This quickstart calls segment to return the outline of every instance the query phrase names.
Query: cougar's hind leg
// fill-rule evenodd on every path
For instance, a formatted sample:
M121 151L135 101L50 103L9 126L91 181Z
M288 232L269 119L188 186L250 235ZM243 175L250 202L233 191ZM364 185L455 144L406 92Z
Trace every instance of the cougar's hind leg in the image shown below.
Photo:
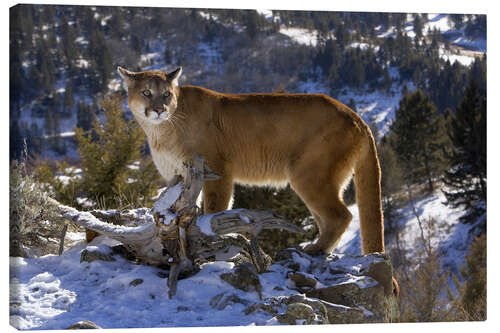
M319 237L316 242L308 245L305 250L310 253L315 253L319 252L328 253L337 245L352 219L352 215L341 198L341 187L344 182L350 175L349 168L345 165L320 164L316 163L314 166L315 172L311 173L300 172L300 168L296 170L295 177L292 175L290 182L293 188L301 198L313 214L319 230Z
M311 210L315 211L314 215L319 231L319 237L316 242L308 245L305 249L307 253L316 253L320 252L325 253L330 253L339 242L342 235L347 228L352 218L351 214L343 202L338 198L338 192L323 189L322 192L325 196L325 199L314 198L316 200L310 200L315 197L306 191L299 192L299 194L303 199Z

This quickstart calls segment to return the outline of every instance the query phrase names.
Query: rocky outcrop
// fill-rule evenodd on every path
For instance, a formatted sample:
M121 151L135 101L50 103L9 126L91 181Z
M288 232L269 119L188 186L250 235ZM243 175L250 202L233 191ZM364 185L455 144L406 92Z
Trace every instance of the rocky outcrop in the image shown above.
M214 311L223 311L234 306L242 306L244 315L250 315L259 312L268 318L266 324L336 324L359 323L386 323L396 321L398 315L397 302L393 292L392 277L392 266L389 258L384 253L377 253L361 256L338 254L311 256L296 248L289 248L278 253L268 270L259 274L249 260L245 261L239 256L227 259L233 266L220 272L214 271L210 273L211 278L219 279L224 287L207 302ZM82 255L87 261L98 260L109 260L114 257L107 254L114 251L103 253L93 247L92 251L83 250ZM131 287L142 284L142 278L130 282ZM204 265L200 265L200 275L204 270Z
M311 256L294 249L287 249L278 254L278 260L269 270L283 268L286 272L288 289L296 290L297 294L281 297L275 297L266 304L274 307L278 313L276 318L280 323L293 324L329 324L342 323L393 322L397 316L397 302L393 294L392 283L392 266L388 257L384 254L373 254L362 256L338 255ZM278 307L286 305L285 311L279 311ZM253 305L253 308L263 308L263 305L259 306Z

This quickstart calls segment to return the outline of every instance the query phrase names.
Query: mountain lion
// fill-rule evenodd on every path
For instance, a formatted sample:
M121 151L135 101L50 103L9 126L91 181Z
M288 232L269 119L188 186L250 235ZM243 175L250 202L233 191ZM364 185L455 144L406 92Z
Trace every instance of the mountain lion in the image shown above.
M145 131L151 150L153 160L160 173L167 181L180 171L183 162L195 153L202 155L210 168L221 176L221 180L205 182L203 186L203 202L205 214L226 210L232 196L233 184L284 186L288 183L305 203L314 217L319 229L319 238L304 249L309 253L330 252L337 244L353 217L342 200L342 193L354 172L356 193L359 210L363 253L384 252L383 221L381 202L380 168L374 139L369 128L356 113L343 104L323 94L295 94L273 93L235 94L220 93L196 86L179 86L178 82L182 69L167 73L156 71L133 72L117 67L128 89L128 104L137 121Z

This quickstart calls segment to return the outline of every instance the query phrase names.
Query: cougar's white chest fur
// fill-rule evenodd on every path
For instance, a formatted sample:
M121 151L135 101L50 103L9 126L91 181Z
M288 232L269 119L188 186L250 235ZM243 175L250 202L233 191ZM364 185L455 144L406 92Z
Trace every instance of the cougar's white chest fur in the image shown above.
M158 170L163 178L168 182L173 179L174 175L182 175L183 165L183 161L177 156L168 151L163 150L159 151L152 148L151 149L152 158Z

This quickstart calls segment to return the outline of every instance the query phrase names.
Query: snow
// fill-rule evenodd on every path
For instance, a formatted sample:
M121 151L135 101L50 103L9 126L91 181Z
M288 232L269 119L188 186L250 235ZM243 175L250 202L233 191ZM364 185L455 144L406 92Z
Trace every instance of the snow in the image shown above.
M84 45L88 44L88 40L83 36L80 36L76 38L75 41L77 44Z
M200 229L201 232L207 235L215 235L215 234L212 229L211 224L211 219L215 216L225 213L231 214L232 213L238 213L242 211L242 209L235 209L233 210L227 210L223 212L221 212L210 214L206 214L201 216L197 218L196 223L196 224Z
M256 311L246 315L244 311L251 304L262 302L257 292L238 290L220 278L221 274L230 272L234 267L234 263L223 261L210 262L201 265L199 273L178 281L177 293L172 299L168 298L166 282L167 271L157 267L133 263L117 255L113 255L114 261L79 262L82 250L112 253L110 246L117 244L100 235L86 247L84 242L78 243L60 256L48 255L37 258L10 258L10 324L19 329L63 329L79 321L88 320L104 328L172 327L274 325L279 324L271 313ZM328 257L314 257L291 250L301 267L310 269L312 274L304 274L317 279L319 288L333 284L355 283L361 288L371 287L376 283L372 278L347 274L331 274L328 270L344 268L358 274L379 258L371 256L357 257L342 255L332 255ZM259 275L263 300L273 297L278 299L297 294L295 283L289 278L290 269L275 262L266 272ZM240 298L243 302L229 302L221 308L222 301L228 297ZM330 304L335 307L347 308L341 305ZM283 305L280 312L287 310ZM357 264L351 268L348 264Z
M86 247L83 233L68 233L67 237L73 240L82 240L60 256L48 255L37 258L10 258L10 323L18 329L62 329L80 320L89 320L104 328L261 325L275 325L279 323L269 313L257 311L245 316L245 305L235 302L220 310L213 307L214 300L234 295L252 304L260 301L257 292L245 292L237 289L220 279L220 275L233 269L234 263L218 261L204 264L196 275L178 281L177 295L168 300L165 276L168 272L153 266L135 264L115 255L116 261L110 262L97 261L80 263L80 255L83 249L112 253L109 247L117 243L103 236L98 237ZM361 288L368 288L376 283L373 279L362 275L371 263L384 259L367 256L360 256L361 242L359 230L359 216L357 206L349 206L353 220L343 236L334 254L320 258L296 251L292 252L292 259L307 276L316 278L319 287L334 284L354 283ZM455 272L464 261L470 242L470 231L473 226L460 223L459 218L464 212L460 209L453 209L444 205L444 195L440 192L415 200L414 204L422 221L432 218L436 221L435 231L430 238L432 245L441 249L443 266L451 268ZM295 284L289 277L289 269L275 262L267 272L259 275L264 299L295 294ZM397 223L403 229L401 242L409 257L414 256L419 247L420 237L418 225L411 206L407 205L398 211L401 217ZM197 219L196 224L207 234L211 234L210 220L215 214ZM138 279L144 282L134 286L131 282ZM327 261L326 269L317 263ZM149 214L143 208L138 214ZM277 290L274 286L279 286L284 290ZM239 213L239 209L230 212Z
M183 182L179 182L174 186L173 187L168 189L167 192L161 195L159 200L158 200L154 203L153 210L157 212L162 213L166 212L179 198L183 190L184 184Z
M217 294L234 295L255 302L259 300L257 293L237 290L219 278L220 274L229 272L233 267L232 263L216 262L203 265L201 271L188 279L179 280L177 293L173 299L168 299L166 281L160 274L165 271L155 267L134 264L116 255L114 262L80 262L80 253L84 248L84 244L79 244L59 257L51 255L32 259L12 258L10 262L11 272L10 288L11 292L11 303L10 323L18 329L62 329L78 321L89 320L104 328L164 327L181 326L225 326L263 324L272 316L258 311L247 316L243 313L244 305L236 303L225 307L223 311L216 311L210 306L210 302ZM278 278L284 279L281 274L271 272L260 275L263 282L263 293L277 293L269 288L277 284L267 281ZM129 284L136 279L140 279L144 282L136 286Z
M200 229L200 231L204 234L212 236L216 234L213 231L210 223L213 216L217 215L215 214L206 214L196 220L196 224Z
M440 59L441 58L445 60L449 60L452 65L455 61L457 61L463 65L468 66L469 66L474 62L475 58L474 56L455 54L453 54L441 48L439 50Z
M285 35L291 38L291 39L299 44L307 45L315 47L317 44L318 32L315 30L304 29L304 28L289 27L281 26L279 32Z
M151 53L142 54L140 57L140 63L139 61L140 66L152 65L150 64L157 62L161 55L159 52L149 52Z
M350 89L351 90L346 90L335 98L347 105L351 99L355 101L355 110L368 124L373 123L377 125L379 132L379 139L389 132L391 123L395 117L395 111L399 106L399 102L402 97L402 92L403 84L395 83L394 82L389 92L377 90L369 92ZM407 86L409 91L412 91L416 88L408 81Z
M373 48L374 51L378 53L379 47L368 43L358 42L353 42L347 47L355 48L359 48L364 51L365 50L370 49L368 48Z
M200 11L198 11L199 15L203 18L207 20L211 19L215 19L213 20L217 21L218 17L214 15L206 12Z
M399 102L402 97L402 90L405 83L409 91L416 90L412 82L406 82L403 84L398 82L394 82L389 91L361 89L343 89L340 94L332 97L347 105L352 99L355 103L355 110L368 124L373 123L377 125L379 132L378 139L388 133L393 120L395 116L395 111L399 106ZM296 90L297 92L312 93L323 93L330 96L328 83L320 80L308 80L299 83ZM389 71L391 77L397 79L399 75L397 68L391 67Z
M273 18L273 14L272 10L266 9L258 9L256 10L258 14L263 16L269 21L271 21Z
M482 52L486 52L487 48L487 43L486 39L483 39L479 38L472 40L464 36L460 36L458 37L452 41L453 44L474 50Z
M429 238L427 232L425 235L430 239L432 247L441 249L442 254L441 262L444 267L448 267L457 274L459 266L465 262L465 256L468 250L471 235L469 232L473 227L473 225L461 223L459 219L465 212L461 209L454 209L444 204L445 198L441 191L428 196L414 201L415 208L419 215L420 220L426 224L431 218L435 220L435 231L431 233ZM417 220L413 212L411 205L408 204L397 212L401 215L398 221L399 228L402 228L401 236L401 242L408 257L411 258L420 248L419 244L421 244L420 231ZM347 207L353 216L352 221L346 231L343 235L335 251L341 253L347 253L357 255L361 254L361 241L359 227L359 213L356 205Z

